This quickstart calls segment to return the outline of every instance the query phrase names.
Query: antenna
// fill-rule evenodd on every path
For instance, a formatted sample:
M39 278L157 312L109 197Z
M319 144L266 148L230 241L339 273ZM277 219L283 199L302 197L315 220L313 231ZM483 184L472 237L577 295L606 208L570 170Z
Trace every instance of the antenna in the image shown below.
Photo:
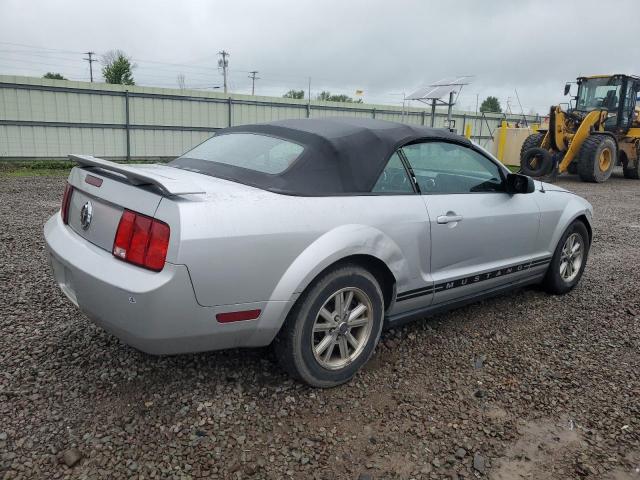
M518 94L517 89L514 88L515 93L518 103L520 107L521 113L525 123L525 126L529 127L528 126L528 122L525 114Z

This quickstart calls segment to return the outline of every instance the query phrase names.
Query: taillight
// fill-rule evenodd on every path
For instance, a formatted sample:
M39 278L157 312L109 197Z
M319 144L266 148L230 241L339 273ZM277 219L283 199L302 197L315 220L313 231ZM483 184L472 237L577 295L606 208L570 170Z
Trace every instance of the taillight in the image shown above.
M170 233L170 227L165 223L147 216L125 209L121 217L117 230L112 251L114 256L127 262L155 271L160 271L164 266L168 248Z
M72 194L73 188L69 183L66 183L62 201L61 210L61 216L64 224L68 224L68 218L69 206Z

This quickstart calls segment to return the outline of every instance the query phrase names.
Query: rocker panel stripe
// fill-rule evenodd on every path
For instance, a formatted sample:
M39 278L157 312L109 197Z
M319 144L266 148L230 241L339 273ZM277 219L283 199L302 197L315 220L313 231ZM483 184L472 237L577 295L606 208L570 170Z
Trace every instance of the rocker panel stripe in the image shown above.
M473 275L428 286L403 292L397 294L396 301L399 302L435 293L442 291L465 286L511 274L525 271L531 268L542 266L550 263L551 257L540 259L494 270L489 272Z

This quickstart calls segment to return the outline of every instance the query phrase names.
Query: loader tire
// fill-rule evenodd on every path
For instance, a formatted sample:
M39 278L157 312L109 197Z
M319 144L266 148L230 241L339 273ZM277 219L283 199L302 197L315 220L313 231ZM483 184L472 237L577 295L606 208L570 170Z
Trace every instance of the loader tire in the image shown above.
M578 173L578 168L577 163L578 162L574 161L570 163L567 168L567 172L574 175Z
M623 173L625 178L632 179L640 179L640 152L639 150L635 163L633 163L627 159L623 166Z
M526 138L523 143L521 148L520 157L522 160L524 153L530 149L535 148L539 148L542 144L543 138L544 140L545 133L533 133Z
M535 148L529 148L521 157L521 173L528 176L535 177L539 177L547 175L552 172L553 164L551 154L545 149L537 147Z
M581 179L586 182L602 183L609 179L615 166L617 157L617 146L614 140L608 135L597 135L591 135L585 139L580 149L577 161L578 169L578 173Z

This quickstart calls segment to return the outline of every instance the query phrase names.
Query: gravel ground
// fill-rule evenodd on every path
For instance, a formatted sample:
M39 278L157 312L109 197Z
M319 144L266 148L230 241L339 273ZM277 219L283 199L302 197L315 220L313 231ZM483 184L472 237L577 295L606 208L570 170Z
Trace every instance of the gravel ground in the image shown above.
M566 297L553 297L530 288L384 333L381 346L363 372L348 385L321 392L290 381L277 366L269 349L228 351L160 358L139 353L93 325L65 299L51 280L42 234L43 223L58 207L63 188L63 177L0 178L0 476L7 478L344 478L348 479L439 478L586 478L619 480L640 478L640 182L624 180L619 173L606 184L592 186L567 177L559 183L586 197L595 206L595 238L585 275L579 287Z

